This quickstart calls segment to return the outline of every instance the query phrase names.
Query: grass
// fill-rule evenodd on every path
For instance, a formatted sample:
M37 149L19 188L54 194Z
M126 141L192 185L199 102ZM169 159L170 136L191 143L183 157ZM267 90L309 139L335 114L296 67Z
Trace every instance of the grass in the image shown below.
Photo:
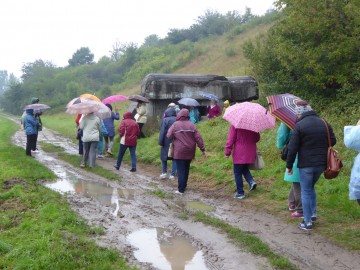
M173 196L169 194L168 194L162 190L158 189L154 190L153 190L149 192L150 194L155 196L161 199L169 199L173 198Z
M70 208L65 199L61 195L38 184L38 180L54 179L55 175L49 170L34 159L27 157L22 148L12 145L10 139L11 135L17 130L17 126L12 122L4 119L0 119L0 250L0 269L130 269L117 251L97 246L89 237L103 233L102 229L88 226L85 221L76 215Z
M284 269L288 270L297 269L288 259L273 252L269 246L263 242L257 237L241 230L222 221L216 218L208 216L202 212L198 212L193 215L195 220L219 229L227 234L228 238L230 239L241 248L255 255L260 256L267 258L272 267L276 269Z

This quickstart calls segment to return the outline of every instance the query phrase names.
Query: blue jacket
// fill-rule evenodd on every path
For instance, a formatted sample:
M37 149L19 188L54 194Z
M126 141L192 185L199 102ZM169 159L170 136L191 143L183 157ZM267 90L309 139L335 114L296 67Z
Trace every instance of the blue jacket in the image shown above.
M107 135L104 136L114 137L115 135L114 119L115 120L119 120L120 118L120 114L118 113L111 112L111 117L109 118L103 119L104 124L107 131Z
M355 160L351 173L350 181L349 186L349 196L350 200L356 200L360 199L360 155L359 153L355 159ZM360 153L360 126L346 126L344 129L344 142L346 146L347 147L351 149L355 150Z
M26 115L24 123L24 127L26 135L33 135L38 133L38 126L39 122L38 121L33 114L33 110L32 109L28 109L27 111L26 109Z
M162 146L161 153L161 157L160 157L162 161L166 161L168 158L168 152L171 141L166 136L169 129L175 122L176 120L176 113L175 109L171 108L170 108L165 111L164 118L162 121L161 126L159 137L158 144Z
M287 127L284 123L281 123L279 128L277 132L277 148L281 150L290 140L292 135L292 133L291 129ZM292 169L293 171L292 175L290 175L289 176L287 168L285 171L284 179L285 181L294 182L300 182L300 173L298 168L297 167L298 162L298 158L297 155Z
M192 108L190 111L190 121L195 124L199 122L200 120L200 114L198 109L196 108Z

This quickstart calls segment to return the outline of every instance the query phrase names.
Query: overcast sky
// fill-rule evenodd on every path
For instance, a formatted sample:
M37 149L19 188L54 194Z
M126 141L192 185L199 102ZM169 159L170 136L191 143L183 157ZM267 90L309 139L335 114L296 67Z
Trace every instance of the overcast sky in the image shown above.
M108 54L115 42L134 42L140 45L146 36L154 34L164 37L171 28L186 28L193 24L198 16L202 15L208 9L216 10L222 13L232 10L244 11L246 6L251 8L252 12L259 15L263 14L272 7L273 0L180 0L176 1L170 0L122 0L0 0L0 21L2 37L0 43L0 70L7 70L17 76L21 75L21 66L25 63L32 62L38 59L48 60L59 66L65 66L75 51L81 47L89 47L91 52L95 54L95 61Z

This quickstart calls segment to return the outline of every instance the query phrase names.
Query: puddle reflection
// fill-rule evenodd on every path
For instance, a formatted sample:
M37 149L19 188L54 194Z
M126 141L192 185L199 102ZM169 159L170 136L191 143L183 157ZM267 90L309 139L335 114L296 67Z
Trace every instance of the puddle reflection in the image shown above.
M173 237L165 230L161 228L155 228L153 229L143 229L134 232L127 237L127 239L137 250L133 253L137 259L142 262L150 263L155 267L164 270L197 270L208 269L205 264L202 251L200 251L193 247L189 240L179 236Z

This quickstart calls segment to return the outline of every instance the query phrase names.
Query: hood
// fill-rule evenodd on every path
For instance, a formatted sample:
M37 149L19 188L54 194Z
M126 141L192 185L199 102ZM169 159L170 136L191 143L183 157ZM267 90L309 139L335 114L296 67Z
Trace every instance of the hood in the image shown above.
M31 100L31 104L35 104L39 102L39 98L33 97Z
M186 109L182 109L177 115L177 116L176 120L179 121L185 121L190 119L190 114L188 110Z
M108 104L104 104L112 111L113 110L112 105L107 103Z
M296 122L298 122L309 116L318 116L316 112L314 111L310 111L302 113L300 118L298 118Z
M166 117L164 118L171 117L176 117L177 114L176 113L175 108L170 108L166 110L164 116Z
M34 110L32 109L27 109L26 112L26 114L31 115L33 115Z
M126 112L125 114L124 112L123 119L133 119L132 114L131 112Z

